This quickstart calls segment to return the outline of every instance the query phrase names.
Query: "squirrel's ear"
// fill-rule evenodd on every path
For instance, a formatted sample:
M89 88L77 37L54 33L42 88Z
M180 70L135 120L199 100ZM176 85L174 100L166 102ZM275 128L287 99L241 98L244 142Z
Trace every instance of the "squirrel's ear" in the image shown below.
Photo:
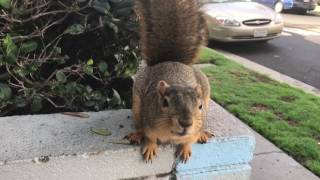
M157 86L157 91L158 91L160 95L164 96L165 93L167 88L170 87L165 81L161 80L161 82L160 80Z
M196 93L199 99L200 96L201 98L202 96L202 90L201 85L197 85L195 88Z

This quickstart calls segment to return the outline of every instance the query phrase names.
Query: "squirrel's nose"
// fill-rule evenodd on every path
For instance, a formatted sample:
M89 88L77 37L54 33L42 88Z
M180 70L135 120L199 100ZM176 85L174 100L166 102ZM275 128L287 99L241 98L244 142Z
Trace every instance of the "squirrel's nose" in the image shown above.
M179 123L182 127L186 128L192 126L192 121L179 121Z

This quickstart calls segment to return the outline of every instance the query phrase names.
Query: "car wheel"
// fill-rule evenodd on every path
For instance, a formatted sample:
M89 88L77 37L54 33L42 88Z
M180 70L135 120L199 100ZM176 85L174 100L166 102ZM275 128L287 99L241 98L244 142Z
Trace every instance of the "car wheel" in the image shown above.
M277 13L281 13L283 10L284 6L282 1L277 1L275 4L274 9Z

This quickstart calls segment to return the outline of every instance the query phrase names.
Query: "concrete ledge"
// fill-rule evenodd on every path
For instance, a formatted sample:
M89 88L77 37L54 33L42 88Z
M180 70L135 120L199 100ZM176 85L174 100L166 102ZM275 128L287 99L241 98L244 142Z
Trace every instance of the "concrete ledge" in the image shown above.
M249 180L250 178L251 172L251 168L248 164L245 164L241 165L233 165L218 167L214 167L209 169L205 169L208 171L191 172L179 173L176 175L177 179L186 179L195 180L193 179L200 180Z
M248 179L250 175L249 161L252 159L255 141L253 135L245 125L218 105L212 101L206 127L215 133L216 137L207 144L203 145L197 144L193 145L193 154L191 160L186 164L180 164L174 157L174 148L169 146L161 148L158 158L151 164L144 163L141 157L139 147L125 144L118 144L126 134L132 130L132 121L130 115L130 110L124 110L89 113L90 118L85 119L59 114L47 115L6 117L0 118L0 179L17 180L44 179L48 180L59 179L76 179L83 180L92 179L96 180L109 179L123 179L143 177L154 177L160 175L175 173L179 179L205 179L202 177L209 177L233 179ZM113 134L107 137L94 134L90 132L90 127L99 128L108 128Z
M0 167L0 179L3 180L73 180L97 180L122 179L142 177L152 176L171 172L174 159L172 155L174 150L171 148L163 148L160 152L159 158L151 164L147 164L141 161L141 156L137 149L127 149L115 151L107 151L89 155L88 154L69 156L50 157L49 161L45 163L40 162L36 163L27 160L23 161L10 162L5 165Z

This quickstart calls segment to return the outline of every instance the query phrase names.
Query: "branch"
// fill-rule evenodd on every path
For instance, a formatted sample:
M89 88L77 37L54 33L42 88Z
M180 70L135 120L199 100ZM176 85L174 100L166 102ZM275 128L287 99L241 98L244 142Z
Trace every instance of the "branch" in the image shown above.
M56 108L63 108L67 106L64 105L58 105L49 98L42 94L39 94L39 96L46 100Z
M56 15L60 13L69 13L72 11L68 10L58 10L49 12L43 13L41 13L37 15L31 17L22 21L23 23L27 23L26 22L35 20L43 16L52 15Z

